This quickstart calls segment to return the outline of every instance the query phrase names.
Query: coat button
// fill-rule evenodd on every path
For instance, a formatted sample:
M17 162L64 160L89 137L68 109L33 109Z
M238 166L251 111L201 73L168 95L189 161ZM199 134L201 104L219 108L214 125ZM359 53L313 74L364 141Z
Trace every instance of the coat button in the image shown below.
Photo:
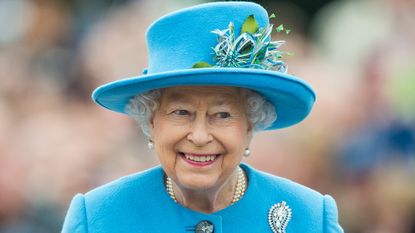
M200 222L196 225L195 229L195 233L213 233L214 231L214 226L210 221L204 220Z

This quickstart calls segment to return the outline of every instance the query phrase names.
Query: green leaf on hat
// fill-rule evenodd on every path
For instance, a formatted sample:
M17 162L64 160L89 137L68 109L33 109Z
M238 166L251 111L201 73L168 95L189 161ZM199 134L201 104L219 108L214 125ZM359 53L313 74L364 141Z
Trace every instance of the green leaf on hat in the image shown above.
M269 19L276 18L276 14L274 13L272 13L270 17L269 15Z
M289 34L291 30L289 29L287 29L285 30L286 34Z
M209 63L201 61L202 62L197 62L191 67L194 68L208 68L213 66L209 64Z
M257 32L259 28L259 26L255 19L253 15L249 15L245 21L242 26L241 33L241 34L247 32L251 34L253 34Z
M276 29L277 32L280 32L284 30L284 28L283 24L280 24Z

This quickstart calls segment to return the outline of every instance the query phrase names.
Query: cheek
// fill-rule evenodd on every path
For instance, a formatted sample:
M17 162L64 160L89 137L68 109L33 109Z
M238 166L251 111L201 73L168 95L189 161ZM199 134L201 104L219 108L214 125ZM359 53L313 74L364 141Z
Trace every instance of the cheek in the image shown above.
M245 148L249 142L248 125L247 121L243 120L234 125L234 127L232 127L232 130L229 130L229 134L232 134L233 136L229 138L234 140L234 143L236 143L240 144L241 147Z
M178 129L178 127L171 124L161 117L156 115L153 120L152 137L153 142L154 140L155 148L155 152L161 163L166 169L174 167L176 161L176 157L175 146L182 140L183 136L182 134L183 130Z
M221 129L221 132L217 135L221 135L219 141L221 141L229 154L233 157L228 159L237 160L241 159L245 148L249 145L249 141L250 137L249 137L247 129L247 125L243 122L239 122L231 127Z

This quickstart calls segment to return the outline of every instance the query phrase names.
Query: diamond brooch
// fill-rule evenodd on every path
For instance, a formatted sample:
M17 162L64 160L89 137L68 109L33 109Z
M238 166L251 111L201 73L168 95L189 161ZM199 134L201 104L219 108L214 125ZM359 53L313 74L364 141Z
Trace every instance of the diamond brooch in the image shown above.
M287 205L285 201L281 201L283 202L275 204L270 208L268 215L268 221L273 233L284 233L289 221L291 218L292 212L288 205Z

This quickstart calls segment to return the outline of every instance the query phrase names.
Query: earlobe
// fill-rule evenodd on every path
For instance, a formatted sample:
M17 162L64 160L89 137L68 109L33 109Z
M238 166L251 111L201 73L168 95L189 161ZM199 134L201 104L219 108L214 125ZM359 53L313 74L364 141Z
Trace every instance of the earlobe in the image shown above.
M252 135L250 136L252 137L254 125L252 124L254 123L248 122L248 134Z
M251 153L250 148L249 150L251 139L252 141L253 135L253 124L249 122L248 121L247 134L247 138L246 147L244 151L244 157L249 157Z
M251 139L252 141L253 133L253 124L250 122L248 122L247 133L248 140L248 144L250 144Z
M148 124L150 129L154 129L154 115L152 116L148 119Z
M149 133L148 131L150 138L153 138L154 122L154 117L153 117L149 119L147 123L148 125Z

